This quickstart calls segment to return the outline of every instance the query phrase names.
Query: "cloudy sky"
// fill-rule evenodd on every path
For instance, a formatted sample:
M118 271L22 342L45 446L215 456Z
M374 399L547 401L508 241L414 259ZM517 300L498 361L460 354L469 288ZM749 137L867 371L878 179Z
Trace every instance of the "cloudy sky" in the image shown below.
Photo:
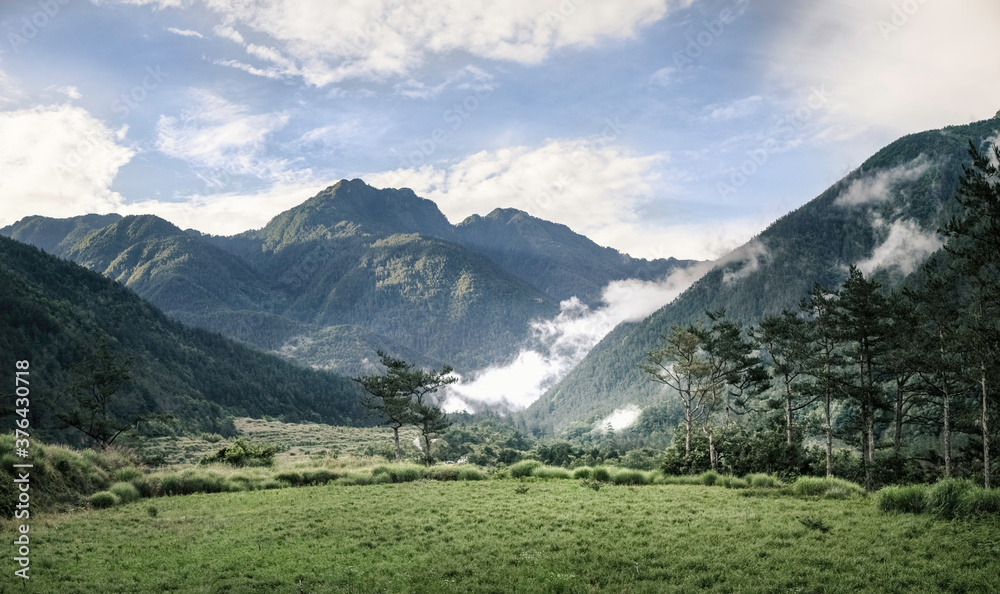
M359 177L379 187L408 187L436 201L452 222L499 207L518 207L637 256L715 257L747 240L780 215L808 201L884 145L905 134L992 117L1000 106L1000 52L982 46L1000 27L1000 4L994 0L606 0L350 0L4 0L0 13L0 226L30 214L69 216L90 212L155 213L183 226L224 235L255 227L340 179Z

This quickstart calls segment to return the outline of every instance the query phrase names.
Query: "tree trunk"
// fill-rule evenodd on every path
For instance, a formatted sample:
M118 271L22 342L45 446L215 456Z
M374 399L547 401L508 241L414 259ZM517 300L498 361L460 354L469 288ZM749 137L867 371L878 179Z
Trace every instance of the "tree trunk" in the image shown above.
M789 447L793 444L792 417L792 404L793 406L790 382L786 377L785 384L785 411L786 433L786 442Z
M394 437L395 451L395 462L400 462L402 458L402 454L401 449L399 438L399 426L393 426Z
M981 364L981 381L980 379L982 394L982 429L983 445L984 467L984 487L987 489L991 488L991 476L990 443L989 424L988 395L985 364Z
M952 462L952 444L950 426L950 398L946 386L943 402L943 440L945 467L945 478L951 478Z
M714 438L714 433L711 429L706 427L705 431L708 437L709 443L710 462L710 466L712 470L717 470L717 454L715 449Z
M685 430L686 434L685 436L686 458L690 458L692 437L692 415L690 397L685 400Z
M431 445L429 435L425 428L423 434L425 445L425 462L427 466L430 466L432 462L431 449Z
M905 381L901 382L897 377L897 389L895 407L895 424L894 447L893 451L896 456L899 456L901 447L903 424L903 403L904 387Z
M832 449L833 436L832 435L831 400L828 388L825 395L825 416L826 426L825 430L826 436L826 473L828 478L833 476L832 459L833 454Z
M866 491L871 492L873 487L873 468L871 452L870 417L870 404L871 396L868 391L870 386L866 381L866 371L863 350L859 356L859 380L861 392L861 442L862 456L865 475L865 485Z

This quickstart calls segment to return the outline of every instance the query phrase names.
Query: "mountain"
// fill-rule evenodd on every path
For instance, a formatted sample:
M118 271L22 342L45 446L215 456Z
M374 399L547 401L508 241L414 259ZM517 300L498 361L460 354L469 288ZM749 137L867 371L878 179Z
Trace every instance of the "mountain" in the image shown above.
M593 305L608 282L637 276L655 278L689 263L675 260L637 260L596 244L564 227L514 211L499 211L452 226L434 203L406 189L376 189L359 180L343 180L301 204L274 217L265 227L225 238L179 228L154 216L127 217L91 215L59 220L32 216L0 231L4 235L22 239L121 282L178 320L222 333L263 349L280 352L313 366L355 374L372 371L377 348L389 348L435 365L446 363L466 372L510 360L530 336L532 320L556 316L560 301L576 295Z
M544 221L519 210L498 208L485 216L473 215L456 226L458 242L466 247L487 255L523 280L533 283L549 295L561 301L575 296L588 305L595 306L600 302L602 290L612 281L631 278L650 280L662 278L677 268L691 264L671 258L651 261L636 259L611 248L601 247L586 237L574 232L564 225Z
M539 428L557 432L575 423L591 423L631 404L641 408L662 399L661 386L646 379L637 366L647 352L659 346L671 327L705 318L704 311L725 308L730 318L753 324L765 315L796 307L815 282L834 288L846 278L849 265L856 264L888 287L899 282L942 244L935 232L954 212L956 191L970 140L978 144L998 137L1000 122L993 120L906 136L875 154L860 167L807 204L775 222L748 243L721 259L710 271L681 296L642 322L621 325L604 338L572 372L522 414Z
M311 370L271 355L261 353L214 333L188 327L170 318L122 285L78 265L47 254L37 248L6 238L0 238L0 335L0 347L10 361L23 358L30 361L33 427L55 427L54 411L70 403L67 387L74 379L70 371L76 363L84 362L105 343L119 360L133 359L131 387L122 390L120 410L130 414L163 413L176 416L177 425L156 425L156 432L184 431L232 433L232 416L275 416L290 421L312 421L336 424L362 424L370 420L357 386L342 376Z

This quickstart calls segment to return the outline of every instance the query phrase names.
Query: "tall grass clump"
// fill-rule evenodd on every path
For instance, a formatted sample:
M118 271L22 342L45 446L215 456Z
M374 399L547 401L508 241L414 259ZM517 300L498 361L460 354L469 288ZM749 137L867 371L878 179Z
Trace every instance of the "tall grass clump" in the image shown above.
M535 469L542 466L541 462L534 460L523 460L512 465L508 468L511 478L525 478L531 476Z
M707 486L714 486L717 482L721 476L714 470L709 470L702 473L699 477L701 483Z
M888 486L877 492L877 505L884 512L894 512L920 514L927 510L927 487L920 485L905 485L901 486Z
M127 504L139 500L141 497L140 493L135 486L128 482L116 482L107 490L117 496L121 504Z
M748 483L750 487L757 488L777 488L782 486L782 483L775 476L762 473L753 473L747 475L744 480Z
M573 476L569 470L560 467L546 466L539 466L532 471L532 476L542 479L569 479Z
M989 516L1000 517L1000 490L996 489L986 489L977 486L975 489L970 490L964 494L960 503L958 511L959 515L963 517L985 517Z
M596 467L592 469L591 477L592 479L599 482L610 482L611 478L611 474L609 470L605 467Z
M821 478L817 477L799 477L791 487L792 493L797 496L804 497L821 497L829 499L841 499L865 495L865 491L861 486L846 480L834 477Z
M618 469L611 474L611 483L618 485L645 485L650 483L646 472L640 470L626 469Z
M119 503L118 497L114 494L108 491L100 491L91 495L88 499L88 501L92 507L103 509L113 507Z
M943 479L929 488L927 495L927 510L946 519L953 519L959 515L962 510L962 502L965 497L977 489L976 485L969 480L961 479Z
M720 484L726 488L733 489L744 489L749 487L750 483L744 479L728 475L721 478L718 484Z
M583 480L590 479L592 475L592 468L584 466L574 469L573 474L573 479L579 479Z

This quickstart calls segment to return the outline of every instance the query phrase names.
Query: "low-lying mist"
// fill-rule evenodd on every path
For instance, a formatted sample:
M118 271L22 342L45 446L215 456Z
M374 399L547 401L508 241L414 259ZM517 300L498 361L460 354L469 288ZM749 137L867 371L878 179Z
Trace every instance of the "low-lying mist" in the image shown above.
M676 271L660 281L645 281L634 279L611 282L602 292L602 306L592 309L575 297L562 302L560 313L552 319L532 323L533 339L510 364L483 369L447 388L444 407L447 411L472 410L486 406L514 410L526 408L566 375L612 330L621 323L640 321L677 297L711 268L711 263L706 262Z

